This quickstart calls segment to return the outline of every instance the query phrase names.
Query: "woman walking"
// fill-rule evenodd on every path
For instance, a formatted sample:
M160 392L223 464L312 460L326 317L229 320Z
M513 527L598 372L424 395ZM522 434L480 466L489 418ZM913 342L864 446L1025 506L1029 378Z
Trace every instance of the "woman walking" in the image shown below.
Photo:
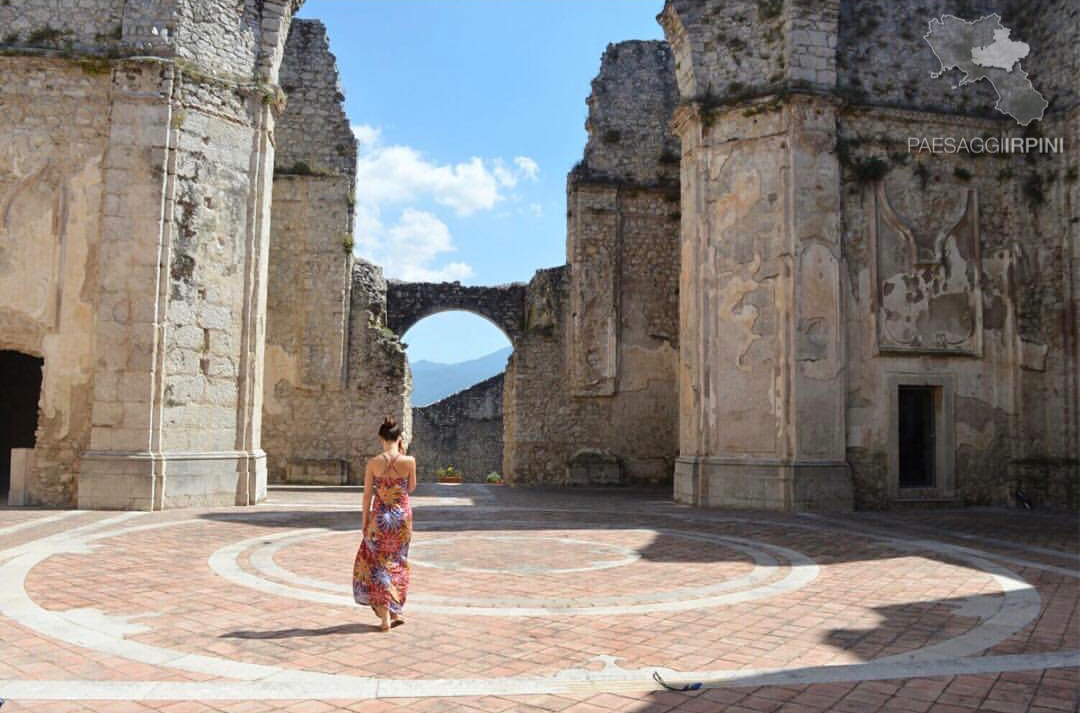
M392 418L387 417L378 431L382 453L370 459L365 469L362 524L362 542L355 560L353 574L353 598L358 604L370 606L379 618L381 631L388 631L392 625L404 623L403 612L409 581L408 551L411 538L412 516L408 495L416 488L416 463L414 458L403 454L401 444L401 429Z

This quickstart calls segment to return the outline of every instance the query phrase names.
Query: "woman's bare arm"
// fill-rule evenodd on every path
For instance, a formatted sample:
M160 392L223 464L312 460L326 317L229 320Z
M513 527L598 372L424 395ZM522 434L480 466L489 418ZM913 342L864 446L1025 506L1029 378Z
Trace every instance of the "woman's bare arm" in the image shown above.
M416 486L416 462L414 458L410 465L410 469L408 479L408 490L410 494L415 490Z
M371 467L369 463L365 470L363 499L362 500L362 533L366 535L372 496L373 476Z

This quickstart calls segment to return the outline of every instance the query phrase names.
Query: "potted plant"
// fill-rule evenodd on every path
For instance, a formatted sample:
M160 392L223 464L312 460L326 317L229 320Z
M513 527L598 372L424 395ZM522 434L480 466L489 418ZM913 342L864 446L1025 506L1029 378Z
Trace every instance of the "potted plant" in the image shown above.
M493 471L487 475L485 479L488 484L498 485L503 483L503 480L499 473Z
M449 465L444 468L440 468L436 470L437 482L442 483L462 483L462 473L451 465Z

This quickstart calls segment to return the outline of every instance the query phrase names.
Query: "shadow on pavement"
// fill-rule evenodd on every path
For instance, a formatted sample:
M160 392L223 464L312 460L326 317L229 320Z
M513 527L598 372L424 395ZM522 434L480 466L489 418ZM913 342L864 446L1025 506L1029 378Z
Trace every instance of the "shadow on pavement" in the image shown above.
M377 624L371 624L349 623L335 626L314 629L294 628L275 630L239 630L222 634L220 638L257 639L280 639L300 637L311 637L331 635L353 634L377 632L382 633Z

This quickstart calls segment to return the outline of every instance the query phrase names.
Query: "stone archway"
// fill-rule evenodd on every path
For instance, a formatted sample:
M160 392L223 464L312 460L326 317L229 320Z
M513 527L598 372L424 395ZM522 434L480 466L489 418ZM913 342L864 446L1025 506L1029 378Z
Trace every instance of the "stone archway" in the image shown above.
M7 495L12 484L11 459L12 449L34 448L35 444L42 376L43 359L16 351L0 350L0 504L7 504Z
M420 319L402 335L405 346L413 341L414 331L421 343L424 326L456 314L458 321L450 322L452 332L470 335L468 341L474 345L501 334L500 344L479 350L491 353L465 358L446 355L433 357L436 362L449 361L455 364L442 364L410 360L412 391L410 399L411 415L410 453L417 457L419 480L434 481L440 468L453 465L467 482L483 482L490 473L503 474L504 436L503 407L507 354L512 354L517 344L505 328L486 315L456 307L452 309L438 309ZM446 330L448 323L442 321L438 329Z
M463 286L459 282L445 283L431 283L387 281L387 326L400 337L423 318L445 311L460 310L473 313L489 320L502 330L513 343L524 333L526 286L522 283L494 286Z

